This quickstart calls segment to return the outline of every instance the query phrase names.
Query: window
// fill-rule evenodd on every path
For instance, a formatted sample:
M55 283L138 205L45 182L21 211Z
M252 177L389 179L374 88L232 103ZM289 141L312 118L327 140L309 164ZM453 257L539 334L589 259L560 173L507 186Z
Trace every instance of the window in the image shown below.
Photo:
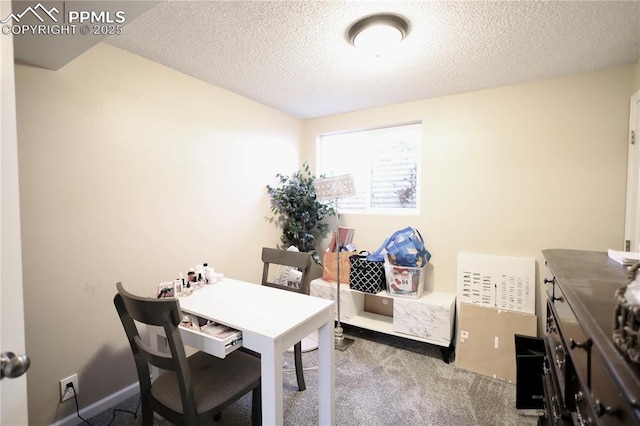
M341 199L339 205L341 212L402 213L418 213L419 200L421 151L421 122L403 125L367 130L320 135L318 139L317 152L317 173L332 176L349 173L353 174L357 195L349 198Z

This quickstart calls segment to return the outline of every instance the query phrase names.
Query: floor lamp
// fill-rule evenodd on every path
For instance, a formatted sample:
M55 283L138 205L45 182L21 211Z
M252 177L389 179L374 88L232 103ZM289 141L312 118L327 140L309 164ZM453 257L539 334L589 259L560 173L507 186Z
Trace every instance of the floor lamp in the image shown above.
M339 256L340 252L339 220L338 203L339 199L356 195L352 174L346 174L333 177L320 178L315 181L316 195L319 200L334 200L336 213L336 246L337 268L337 274L336 278L337 284L336 302L337 306L337 325L335 329L335 348L339 350L346 350L355 340L344 337L340 319L340 260Z

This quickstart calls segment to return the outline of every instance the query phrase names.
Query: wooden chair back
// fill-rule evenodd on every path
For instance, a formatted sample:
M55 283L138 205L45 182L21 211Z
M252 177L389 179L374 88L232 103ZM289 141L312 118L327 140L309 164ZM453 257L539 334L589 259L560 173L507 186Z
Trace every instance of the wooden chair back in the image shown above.
M156 406L151 397L151 384L149 364L164 370L174 372L178 380L183 407L184 420L186 424L195 424L197 417L192 380L185 350L178 327L182 317L181 311L177 299L171 298L156 299L136 296L126 291L121 282L116 283L117 293L114 298L114 303L128 339L133 353L140 384L141 397L157 411L164 413L165 409ZM158 352L146 344L140 337L140 333L136 321L143 324L163 327L170 351L169 353Z
M309 294L310 285L309 270L311 266L312 258L310 253L306 253L268 248L262 248L263 273L262 276L262 285L305 294ZM277 267L283 265L285 271L287 267L297 269L302 274L299 287L291 286L281 282L276 282L279 277L274 277L277 279L269 279L270 267Z

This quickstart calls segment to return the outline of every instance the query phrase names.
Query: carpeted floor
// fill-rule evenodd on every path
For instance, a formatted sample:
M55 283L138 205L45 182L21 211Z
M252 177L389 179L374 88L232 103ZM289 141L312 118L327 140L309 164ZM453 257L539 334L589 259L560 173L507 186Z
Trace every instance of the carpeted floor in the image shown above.
M461 425L493 426L498 425L536 425L539 412L515 410L515 385L473 373L443 362L439 347L350 327L345 327L345 334L355 339L355 343L345 352L336 351L336 424L345 426L410 425L456 426ZM317 351L303 353L307 391L298 392L293 365L293 354L285 353L284 396L284 425L318 425L317 406ZM223 412L222 420L210 424L220 426L250 424L251 402L249 394ZM134 418L132 414L116 411L113 425L142 425L141 417ZM115 412L110 409L88 420L92 426L107 426ZM136 396L113 408L135 410L140 398ZM155 425L170 425L166 420L156 420Z

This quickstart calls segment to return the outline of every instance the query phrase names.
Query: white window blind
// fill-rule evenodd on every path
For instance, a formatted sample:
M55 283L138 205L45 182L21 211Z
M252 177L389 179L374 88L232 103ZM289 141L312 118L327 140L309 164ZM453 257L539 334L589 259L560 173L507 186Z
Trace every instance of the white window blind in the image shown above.
M341 212L417 213L419 204L419 183L421 151L421 123L413 123L404 125L367 130L321 135L318 139L317 156L318 160L317 169L319 173L329 176L351 173L354 177L357 195L353 197L341 199L338 204Z

